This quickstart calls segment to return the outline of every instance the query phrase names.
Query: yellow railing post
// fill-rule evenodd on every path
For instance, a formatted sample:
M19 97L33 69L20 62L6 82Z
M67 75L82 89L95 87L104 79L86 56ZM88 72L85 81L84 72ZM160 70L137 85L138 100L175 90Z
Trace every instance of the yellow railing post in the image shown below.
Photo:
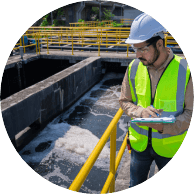
M98 42L98 56L100 56L100 42Z
M117 45L117 41L118 29L116 29L116 43Z
M73 50L73 30L71 29L72 41L72 55L74 55Z
M69 42L68 37L68 30L66 28L67 38L67 44Z
M97 44L98 42L98 27L97 29Z
M82 48L83 46L83 29L81 29L81 36ZM82 49L81 51L83 51Z
M47 36L47 54L49 54L48 41L48 33Z
M39 55L40 53L40 40L39 42L40 37L38 33L38 45Z
M59 41L63 42L62 37L62 27L61 29L61 40Z
M102 26L101 28L101 45L102 43Z
M107 44L108 44L107 39L107 30L106 33L106 49L108 47ZM106 52L108 52L107 50Z
M61 46L60 41L60 33L58 33L58 37L59 47ZM59 48L59 50L60 50L60 49Z
M114 175L110 186L109 191L111 193L115 192L115 167L116 151L116 137L117 127L115 124L115 126L112 133L110 137L110 173L112 173Z
M79 44L81 41L81 33L82 32L78 31L79 39Z
M59 44L60 47L63 44L70 44L75 41L70 39L73 37L74 38L78 37L79 42L76 44L82 45L83 48L85 46L83 45L88 45L88 41L93 47L93 45L98 47L97 52L98 52L98 56L100 56L100 50L102 45L107 47L105 48L107 48L112 45L113 46L118 46L116 47L124 46L128 47L127 54L127 58L129 55L129 47L125 44L121 44L125 41L121 40L124 39L128 37L128 32L131 28L127 28L124 30L121 28L109 27L105 27L105 28L101 26L95 27L90 27L100 24L100 22L88 22L86 27L64 27L66 28L58 27L52 28L46 27L41 27L31 28L28 30L29 34L32 32L34 33L33 36L36 36L36 41L41 41L38 39L43 38L43 42L47 44L47 40L49 44ZM24 41L24 35L23 35L20 40L21 46ZM170 35L165 38L169 41L166 43L170 44L169 39L171 39ZM112 21L102 21L107 24L111 22ZM30 45L24 45L24 51L25 49ZM64 36L64 40L66 39L66 43L63 41L63 34ZM88 40L87 37L92 37L91 40ZM37 33L39 33L39 35L37 38ZM64 35L63 32L63 28L64 30ZM48 50L49 53L49 47L47 50ZM73 25L72 23L71 26Z
M117 155L116 159L115 172L116 172L120 163L122 157L125 151L125 150L127 143L127 133L126 135L123 142L118 154ZM113 174L111 173L110 172L105 183L101 191L102 194L107 193L109 188L109 186L111 183L113 178Z
M38 53L37 48L38 50L37 45L37 37L35 33L35 38L36 50L36 55Z
M113 129L117 124L119 120L123 113L123 110L120 108L117 112L115 116L111 122L101 138L92 152L83 166L78 174L69 188L69 190L75 191L79 191L79 190L84 182L94 164L102 150L105 144L110 136L111 132L112 134ZM117 165L117 160L116 163Z
M121 33L121 29L119 29L119 45L120 43L120 39Z
M24 54L25 52L25 47L24 38L24 34L23 37L23 42Z

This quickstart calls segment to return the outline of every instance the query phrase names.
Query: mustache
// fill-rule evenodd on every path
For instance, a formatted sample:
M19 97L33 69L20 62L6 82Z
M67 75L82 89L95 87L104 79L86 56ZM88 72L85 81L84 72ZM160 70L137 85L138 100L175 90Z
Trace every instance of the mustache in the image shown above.
M137 58L140 60L146 61L146 59L139 57L141 58Z

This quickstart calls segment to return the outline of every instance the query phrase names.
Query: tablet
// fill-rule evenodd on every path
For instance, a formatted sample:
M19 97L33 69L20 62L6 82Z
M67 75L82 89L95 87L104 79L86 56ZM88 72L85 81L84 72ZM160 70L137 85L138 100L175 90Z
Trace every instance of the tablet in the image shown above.
M173 115L170 115L170 117L166 117L154 118L137 118L130 121L133 123L173 123L177 120L176 119Z

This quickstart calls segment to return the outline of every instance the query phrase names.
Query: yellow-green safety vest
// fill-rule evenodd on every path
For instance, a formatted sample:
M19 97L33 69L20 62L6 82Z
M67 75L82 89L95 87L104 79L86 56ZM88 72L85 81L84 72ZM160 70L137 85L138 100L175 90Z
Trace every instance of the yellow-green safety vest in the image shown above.
M171 62L167 66L164 71L159 80L156 89L154 99L152 99L151 82L147 68L147 67L142 64L139 59L135 59L129 64L128 73L129 83L131 91L133 103L144 108L153 105L157 109L163 109L161 117L167 117L171 115L176 117L183 113L186 87L190 76L190 70L187 64L187 61L176 55L175 54ZM185 137L187 130L177 135L163 134L159 133L156 129L152 129L152 146L154 150L158 155L169 158L173 157L179 148ZM148 142L148 134L149 128L145 126L139 126L132 122L129 128L130 135L129 136L131 145L134 150L141 152L145 150L147 146Z

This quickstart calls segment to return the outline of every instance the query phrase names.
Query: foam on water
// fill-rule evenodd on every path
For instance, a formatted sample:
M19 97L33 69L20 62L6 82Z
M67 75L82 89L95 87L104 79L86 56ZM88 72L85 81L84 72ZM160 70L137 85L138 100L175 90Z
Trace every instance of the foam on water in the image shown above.
M63 137L63 136L69 129L70 127L71 126L66 123L59 123L57 124L49 123L41 133L26 146L22 149L19 153L22 157L27 163L31 162L32 163L37 163L41 162L42 159L47 156L47 155L54 147L54 143L58 138ZM47 142L47 141L51 141L52 142L50 147L42 152L36 152L35 149L40 143ZM29 155L23 154L27 151L31 152L30 153Z
M119 79L123 78L123 74L109 73L96 85L73 105L69 110L57 117L50 123L46 126L44 130L19 153L24 160L28 163L38 163L44 165L50 166L54 160L54 169L46 173L39 173L46 179L51 181L55 176L60 177L60 180L64 180L68 183L71 183L72 181L67 174L73 170L75 165L82 166L86 161L98 142L100 137L98 137L92 133L90 128L87 128L68 124L65 120L69 118L71 114L75 111L76 107L79 106L86 107L89 111L90 114L97 118L103 117L112 120L116 111L120 108L118 101L120 94L120 85L111 86L107 86L102 87L102 84L106 81L112 79ZM94 166L102 171L106 171L108 173L109 169L109 165L110 159L109 157L110 153L109 142L105 144L105 145ZM125 136L126 132L126 124L124 120L125 116L123 115L118 124L120 131L120 135L116 140L122 142ZM49 143L46 149L38 153L35 149L43 143ZM64 161L65 159L70 166L62 167L66 169L66 173L62 172L62 168L59 167L59 163ZM79 115L82 116L82 112L77 112L78 117L73 118L80 120ZM64 182L60 184L58 180L56 182L61 186L67 187ZM87 105L87 103L82 103L88 101L92 103L93 106ZM95 193L91 188L85 191L92 191L92 193ZM103 132L106 128L102 129L101 126L99 129ZM97 110L102 110L102 112L96 111L95 107L97 107ZM99 91L101 95L97 95ZM87 184L87 178L86 181Z
M84 163L95 147L99 140L99 138L92 134L89 130L80 128L76 126L72 126L66 123L62 123L54 124L50 123L41 133L22 150L21 149L20 154L24 160L28 163L30 162L33 163L37 163L42 162L48 159L54 152L58 153L59 152L63 152L63 155L67 158L73 162ZM52 141L51 146L47 149L42 152L36 152L35 149L37 146L44 142L49 142L47 141ZM99 159L104 159L109 157L109 155L110 151L106 144L105 146L100 155L99 154ZM27 155L23 154L27 151L28 151L32 154Z
M69 151L80 155L84 155L89 156L97 144L99 140L99 139L88 130L86 129L82 129L76 126L71 126L69 131L66 133L64 137L60 138L55 142L55 146L61 149L64 149ZM99 154L99 158L106 158L108 157L110 152L109 148L105 145L105 146L100 155Z

